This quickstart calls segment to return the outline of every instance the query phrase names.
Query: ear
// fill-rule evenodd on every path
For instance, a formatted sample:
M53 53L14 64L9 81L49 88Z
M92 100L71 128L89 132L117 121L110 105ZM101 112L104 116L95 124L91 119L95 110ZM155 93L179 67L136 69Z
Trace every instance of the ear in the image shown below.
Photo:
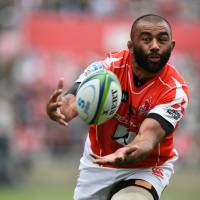
M127 46L130 51L132 51L133 47L133 41L129 40L127 43Z
M174 49L175 45L175 41L173 39L172 44L172 51Z

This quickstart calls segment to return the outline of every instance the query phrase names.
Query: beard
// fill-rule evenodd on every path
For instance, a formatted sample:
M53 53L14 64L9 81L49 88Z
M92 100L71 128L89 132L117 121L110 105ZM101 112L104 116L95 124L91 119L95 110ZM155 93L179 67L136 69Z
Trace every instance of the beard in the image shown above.
M152 53L146 54L141 48L137 47L133 47L133 49L135 57L136 62L139 66L140 67L147 71L151 73L156 73L158 72L165 66L169 59L171 55L171 47L169 47L166 51L161 54L150 52ZM159 56L160 60L157 62L150 62L149 59L150 56Z

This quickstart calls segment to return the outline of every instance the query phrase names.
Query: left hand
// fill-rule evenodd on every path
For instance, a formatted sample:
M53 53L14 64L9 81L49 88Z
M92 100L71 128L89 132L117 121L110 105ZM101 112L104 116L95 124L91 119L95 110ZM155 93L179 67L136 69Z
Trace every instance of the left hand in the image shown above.
M132 160L130 154L134 153L137 149L136 147L132 147L126 146L119 149L113 153L102 157L94 154L91 154L91 155L94 159L93 163L101 165L104 164L108 164L121 165L126 164L132 162L134 162L134 160Z
M156 145L160 143L166 134L164 130L159 123L159 122L153 119L149 118L148 118L143 121L141 125L138 133L132 142L128 144L128 145L118 149L115 152L105 156L100 156L92 154L91 156L94 158L94 163L101 165L106 164L121 165L133 163L138 163L144 160L154 149Z

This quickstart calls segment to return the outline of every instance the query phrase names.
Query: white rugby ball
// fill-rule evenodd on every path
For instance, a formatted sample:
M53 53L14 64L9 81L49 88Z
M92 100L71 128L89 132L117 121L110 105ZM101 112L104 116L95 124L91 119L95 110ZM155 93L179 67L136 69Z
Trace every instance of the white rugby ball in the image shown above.
M76 95L76 105L78 113L81 119L85 121L86 123L90 124L94 124L98 125L103 123L112 118L117 111L121 102L122 95L121 86L118 79L114 73L110 71L106 70L102 70L87 77L80 85Z

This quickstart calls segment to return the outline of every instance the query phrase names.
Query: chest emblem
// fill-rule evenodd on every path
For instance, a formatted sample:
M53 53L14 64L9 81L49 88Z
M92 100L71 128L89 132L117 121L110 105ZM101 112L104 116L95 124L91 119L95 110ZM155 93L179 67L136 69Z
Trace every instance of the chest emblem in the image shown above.
M143 116L147 116L148 112L152 109L153 105L152 104L152 97L149 97L149 98L145 100L141 106L139 107L138 112L139 114Z

